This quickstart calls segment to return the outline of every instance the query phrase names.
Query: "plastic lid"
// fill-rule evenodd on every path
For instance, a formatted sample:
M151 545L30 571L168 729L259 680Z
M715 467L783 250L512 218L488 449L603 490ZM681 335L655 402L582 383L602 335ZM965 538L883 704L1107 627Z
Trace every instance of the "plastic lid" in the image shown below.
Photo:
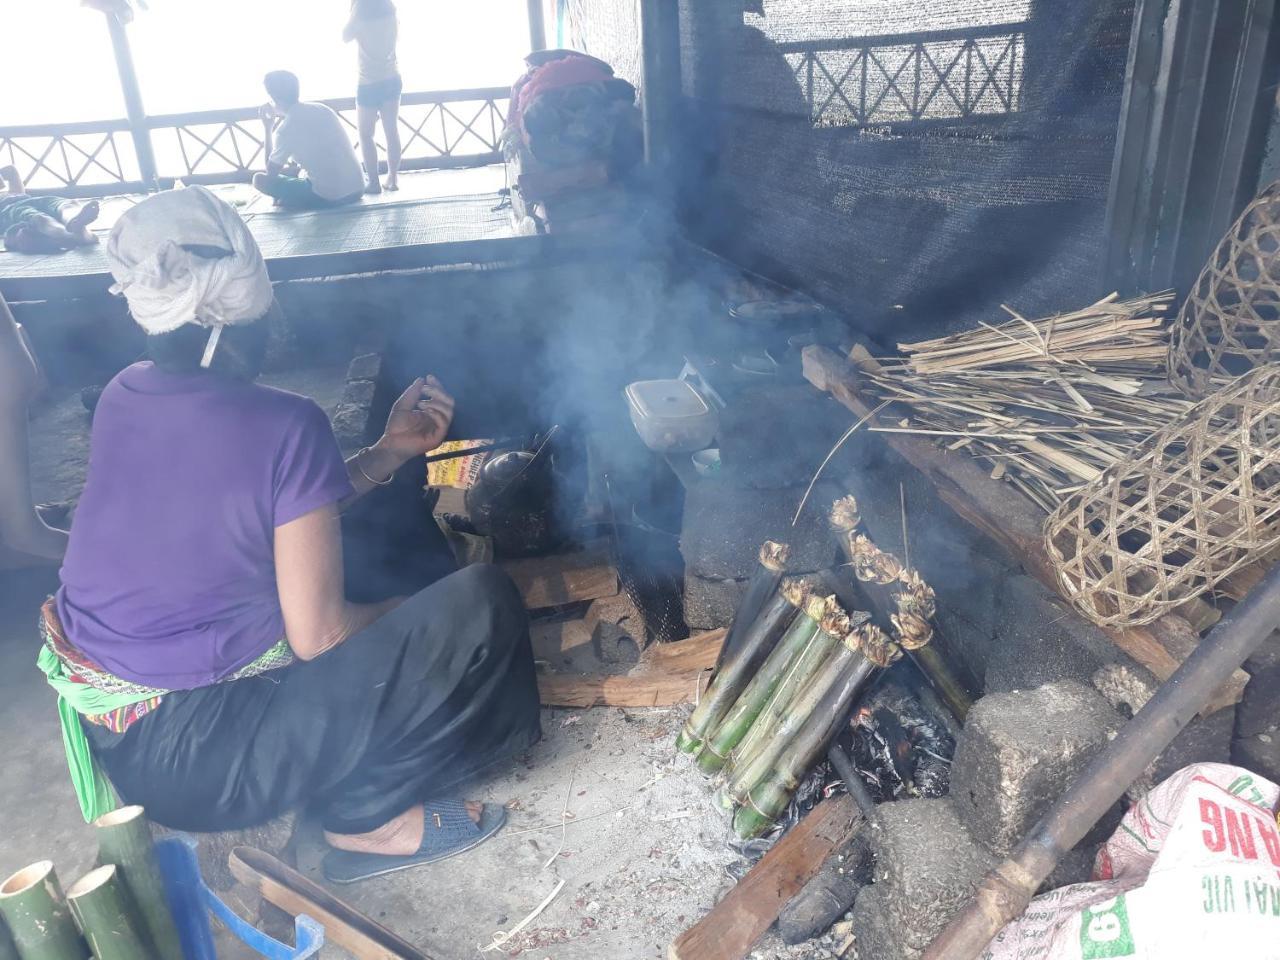
M704 417L710 412L710 407L698 392L688 383L682 380L666 379L633 382L626 389L627 398L635 410L645 419L670 419Z

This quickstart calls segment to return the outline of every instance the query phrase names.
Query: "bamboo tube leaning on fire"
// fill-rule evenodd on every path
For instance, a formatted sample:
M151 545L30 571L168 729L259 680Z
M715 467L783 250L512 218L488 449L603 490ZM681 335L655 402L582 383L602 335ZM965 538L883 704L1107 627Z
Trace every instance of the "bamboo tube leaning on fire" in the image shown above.
M143 921L116 865L108 864L93 869L67 890L67 901L96 960L166 960L151 950L146 938ZM182 957L180 946L179 953L169 956Z
M804 709L798 711L798 729L777 751L778 759L774 768L752 787L734 818L734 832L742 839L755 838L768 830L787 807L803 779L829 748L845 725L855 701L878 670L889 665L901 656L898 648L875 624L865 623L849 631L819 682L815 683Z
M0 885L0 910L23 960L86 960L91 953L80 936L62 893L52 862L46 860L32 864L13 874Z
M726 762L725 771L732 777L734 771L750 763L761 749L767 745L786 716L792 703L818 672L840 641L840 626L849 620L833 595L825 597L800 587L788 586L787 596L820 626L818 631L769 698L751 726Z
M744 740L742 757L736 759L727 783L717 796L717 802L723 809L732 810L744 803L751 789L769 774L788 748L789 744L827 689L839 679L841 667L855 654L849 651L849 635L869 619L864 613L848 614L833 596L823 600L824 611L820 626L822 631L837 640L826 660L797 694L751 753L746 753ZM759 720L749 736L754 735L761 726Z
M805 650L818 631L820 625L793 601L794 589L785 584L783 592L796 614L785 633L713 732L709 733L697 759L698 766L706 775L714 775L722 770L730 754L745 735L796 659Z
M768 600L774 596L785 573L789 554L789 546L775 541L765 541L759 551L758 562L749 579L745 592L735 611L734 617L715 665L713 676L721 669L723 664L732 660L750 628L761 614Z
M171 911L162 875L155 856L151 829L142 807L134 805L121 808L103 815L93 822L99 846L98 864L113 864L117 866L126 889L136 905L143 924L143 933L157 954L162 958L182 956L181 940Z
M797 609L781 594L775 592L743 636L735 655L724 660L677 739L677 749L688 754L697 754L703 747L705 738L715 730L759 669L797 615Z
M836 500L832 507L830 521L853 572L858 590L872 612L892 621L896 637L907 654L920 669L958 722L963 723L972 704L972 697L940 652L930 644L934 634L933 618L936 612L936 600L932 589L925 585L918 572L905 566L892 555L882 550L866 535L856 498L849 496ZM895 593L890 592L896 587L904 588Z

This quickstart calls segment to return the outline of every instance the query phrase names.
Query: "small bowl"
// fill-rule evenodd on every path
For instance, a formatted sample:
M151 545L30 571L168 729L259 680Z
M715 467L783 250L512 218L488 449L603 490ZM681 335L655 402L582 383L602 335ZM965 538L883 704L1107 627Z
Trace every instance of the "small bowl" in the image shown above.
M690 457L696 472L699 476L707 477L715 474L721 469L721 457L719 448L708 448L696 452Z

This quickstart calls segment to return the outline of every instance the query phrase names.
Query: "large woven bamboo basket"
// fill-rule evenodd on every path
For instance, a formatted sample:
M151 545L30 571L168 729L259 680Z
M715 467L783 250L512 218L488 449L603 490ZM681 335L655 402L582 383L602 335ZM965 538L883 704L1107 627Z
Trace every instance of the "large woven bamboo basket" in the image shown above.
M1198 399L1258 366L1280 360L1280 180L1266 188L1244 211L1216 248L1183 306L1171 335L1168 368L1170 381L1184 393Z
M1183 417L1153 435L1130 460L1120 462L1064 501L1045 523L1045 541L1065 595L1089 618L1102 626L1131 626L1150 622L1188 600L1206 592L1246 564L1280 547L1280 363L1246 374L1199 403Z

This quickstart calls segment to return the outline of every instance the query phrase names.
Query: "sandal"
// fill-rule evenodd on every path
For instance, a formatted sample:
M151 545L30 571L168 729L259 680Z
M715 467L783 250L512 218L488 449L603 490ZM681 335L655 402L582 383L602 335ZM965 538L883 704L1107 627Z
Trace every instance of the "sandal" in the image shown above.
M455 799L435 799L424 802L424 835L418 851L409 855L388 855L337 850L330 850L322 860L325 878L334 883L345 884L451 858L474 848L500 830L508 817L502 805L483 804L479 824L472 820L463 801Z

